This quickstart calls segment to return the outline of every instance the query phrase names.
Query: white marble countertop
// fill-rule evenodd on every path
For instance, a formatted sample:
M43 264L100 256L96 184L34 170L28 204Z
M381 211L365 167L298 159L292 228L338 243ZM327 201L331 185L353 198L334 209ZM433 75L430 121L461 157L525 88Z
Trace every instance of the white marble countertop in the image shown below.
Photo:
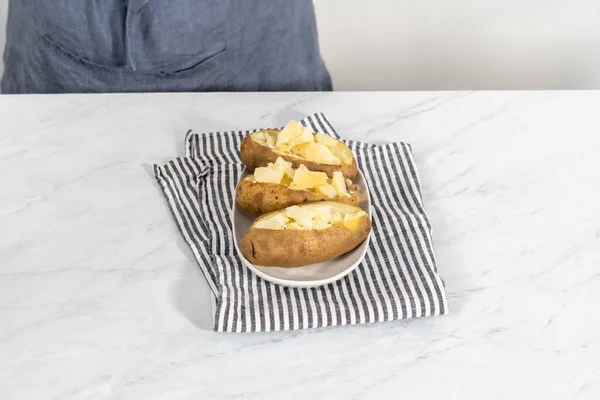
M600 92L474 92L235 94L191 94L0 96L0 399L303 399L600 399ZM257 334L213 334L208 288L177 230L149 167L183 153L183 136L189 127L198 131L240 129L279 125L317 111L324 111L344 136L376 142L399 140L412 142L424 189L424 199L432 224L438 264L449 294L449 316L329 329Z

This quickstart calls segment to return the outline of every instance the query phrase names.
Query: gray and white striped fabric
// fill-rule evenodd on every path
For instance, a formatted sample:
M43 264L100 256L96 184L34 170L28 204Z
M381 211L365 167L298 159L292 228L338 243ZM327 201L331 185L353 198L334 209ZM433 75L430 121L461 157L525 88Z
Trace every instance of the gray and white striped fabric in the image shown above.
M244 168L238 156L241 139L252 131L201 133L189 133L186 137L186 157L175 159L163 166L154 165L155 175L182 236L190 247L211 289L213 297L214 330L232 332L278 331L387 321L444 314L448 313L444 284L437 270L432 244L430 223L424 210L418 174L410 145L406 143L392 143L381 146L353 141L345 141L353 151L371 190L373 226L371 239L366 257L357 269L343 279L323 287L304 289L282 287L259 278L243 265L233 243L231 213L236 184ZM319 113L300 121L318 132L341 138L324 115Z

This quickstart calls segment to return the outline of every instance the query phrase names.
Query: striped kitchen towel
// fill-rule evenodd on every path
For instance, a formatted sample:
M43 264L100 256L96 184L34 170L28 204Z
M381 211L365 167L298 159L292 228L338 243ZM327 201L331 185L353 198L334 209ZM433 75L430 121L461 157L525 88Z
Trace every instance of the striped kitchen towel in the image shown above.
M431 227L423 206L420 185L411 147L407 142L376 145L349 140L345 142L353 151L371 190L373 230L365 260L353 272L337 282L317 288L290 288L273 284L258 277L243 265L233 243L231 212L237 182L244 168L239 157L240 141L252 131L236 131L199 134L189 132L186 138L186 157L175 159L162 166L154 165L155 175L182 236L190 247L211 288L213 299L214 330L232 332L275 331L387 321L444 314L448 313L444 284L437 270L432 244ZM324 115L319 113L306 118L301 122L316 131L341 138Z

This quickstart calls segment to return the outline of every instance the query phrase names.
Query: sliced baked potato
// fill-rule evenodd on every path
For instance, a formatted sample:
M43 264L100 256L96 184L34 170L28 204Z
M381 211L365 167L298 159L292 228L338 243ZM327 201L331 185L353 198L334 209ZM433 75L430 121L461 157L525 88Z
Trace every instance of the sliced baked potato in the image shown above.
M285 161L279 156L274 163L270 163L265 167L259 167L255 169L253 174L246 177L239 182L236 191L236 201L241 207L252 215L257 216L294 205L323 201L335 201L349 204L358 205L360 201L360 194L358 186L353 184L349 179L345 179L340 171L335 171L333 178L329 178L326 173L318 171L309 171L303 164L298 168L293 168L292 163Z
M250 262L256 265L284 267L288 268L303 266L330 260L351 251L367 238L371 229L371 221L367 213L357 206L335 202L320 202L297 206L292 206L285 209L266 214L256 219L240 242L240 249L243 256Z
M277 157L281 157L286 161L291 162L295 169L304 164L310 171L323 171L332 179L334 171L341 171L345 179L354 179L357 172L357 164L353 154L349 147L342 142L327 135L313 132L308 128L295 121L290 121L282 130L268 129L252 133L244 138L241 143L240 154L241 160L248 169L252 171L256 168L265 166L276 161Z

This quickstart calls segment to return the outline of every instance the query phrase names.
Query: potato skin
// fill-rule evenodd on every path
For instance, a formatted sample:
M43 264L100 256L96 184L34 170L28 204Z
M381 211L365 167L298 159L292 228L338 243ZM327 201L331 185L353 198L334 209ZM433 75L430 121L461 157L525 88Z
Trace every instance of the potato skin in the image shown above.
M360 218L358 226L355 230L351 230L342 225L336 225L323 230L280 230L258 229L254 228L255 222L243 238L240 245L241 254L250 262L255 265L291 268L303 266L330 260L351 251L367 238L371 229L371 219L366 215Z
M322 164L287 155L282 155L275 152L270 148L261 144L254 140L248 135L242 140L240 148L240 157L245 166L253 172L255 168L262 167L266 167L270 163L274 163L278 157L282 157L284 160L292 163L293 168L297 168L301 165L305 165L308 170L315 171L321 171L326 173L332 179L334 171L341 171L344 177L352 180L355 178L358 169L356 161L353 155L352 164L342 164L338 165ZM268 131L275 131L273 130L265 130Z
M360 201L360 193L350 197L337 197L333 199L321 194L312 192L308 190L294 190L283 184L257 182L253 182L247 179L242 179L239 183L236 189L236 201L242 208L253 216L257 216L286 208L293 205L298 205L322 201L335 201L347 204L358 205Z

